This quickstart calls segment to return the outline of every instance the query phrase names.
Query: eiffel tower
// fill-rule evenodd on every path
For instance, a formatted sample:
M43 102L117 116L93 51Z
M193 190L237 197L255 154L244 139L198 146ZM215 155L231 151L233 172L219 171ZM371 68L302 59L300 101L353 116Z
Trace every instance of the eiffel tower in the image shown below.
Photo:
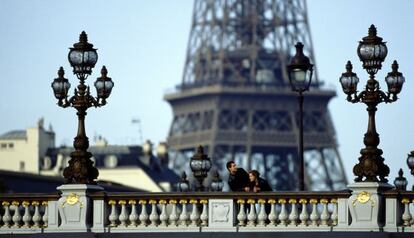
M198 145L203 145L205 149L222 175L227 175L225 163L231 159L246 169L257 169L275 190L295 190L298 186L298 142L299 138L297 93L292 92L287 75L286 66L294 52L296 42L302 42L305 46L304 52L315 63L307 15L305 0L195 0L191 27L182 81L175 91L164 96L173 108L173 119L167 140L171 151L170 164L177 172L188 166L189 159ZM304 117L305 183L307 190L336 190L345 188L347 181L338 151L334 127L327 106L330 99L337 95L335 91L324 89L315 72L310 91L304 93Z

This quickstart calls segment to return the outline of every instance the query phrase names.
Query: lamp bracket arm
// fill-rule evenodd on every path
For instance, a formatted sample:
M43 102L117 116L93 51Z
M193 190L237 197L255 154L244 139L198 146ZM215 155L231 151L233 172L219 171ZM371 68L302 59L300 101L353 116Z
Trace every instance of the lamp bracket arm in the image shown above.
M96 108L96 107L100 107L102 105L99 103L99 99L94 97L89 94L88 95L88 101L89 107L93 107L92 106Z
M349 94L347 98L348 101L352 103L357 103L361 101L363 99L365 95L365 91L360 92L359 95L356 91L354 94Z
M396 94L392 93L385 93L382 91L380 91L381 96L382 100L386 103L392 103L398 100L398 98Z
M69 98L69 101L67 96L63 101L62 103L62 101L58 102L58 106L63 107L61 108L66 108L72 106L73 101L75 96L71 96L73 97Z

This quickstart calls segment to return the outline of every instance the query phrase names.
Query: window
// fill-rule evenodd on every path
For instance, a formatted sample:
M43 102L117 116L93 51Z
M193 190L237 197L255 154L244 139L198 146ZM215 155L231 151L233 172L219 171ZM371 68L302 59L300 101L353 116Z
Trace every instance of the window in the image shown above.
M2 149L6 149L7 148L7 144L5 143L1 143L0 148Z
M9 143L8 146L11 150L12 149L14 148L14 143Z

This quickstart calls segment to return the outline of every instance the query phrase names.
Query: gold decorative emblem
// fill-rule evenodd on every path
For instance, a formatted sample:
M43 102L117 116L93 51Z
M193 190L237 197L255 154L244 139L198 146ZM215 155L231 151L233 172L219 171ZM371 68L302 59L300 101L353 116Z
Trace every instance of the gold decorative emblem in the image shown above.
M66 202L67 203L70 205L73 205L77 203L79 200L79 196L77 194L74 193L70 194L68 197L67 195Z
M365 191L363 191L357 195L357 200L361 203L363 204L368 202L371 198L371 194Z
M72 206L78 203L80 203L80 207L82 208L83 207L83 203L79 200L79 195L78 195L75 193L71 193L71 194L67 196L65 201L62 203L61 207L64 207L66 203L67 204L68 204Z
M375 203L371 198L371 194L369 192L363 191L357 195L356 199L353 200L352 205L355 206L357 201L362 204L364 204L368 202L369 201L371 201L371 204L372 208L375 204Z

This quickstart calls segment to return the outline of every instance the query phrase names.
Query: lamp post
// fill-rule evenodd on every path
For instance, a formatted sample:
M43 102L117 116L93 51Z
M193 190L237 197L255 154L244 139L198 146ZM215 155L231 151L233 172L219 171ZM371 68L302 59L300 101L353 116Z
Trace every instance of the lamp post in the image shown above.
M69 166L64 169L63 173L66 183L75 184L95 184L99 173L91 160L92 154L87 151L89 144L88 138L85 131L85 118L87 109L93 106L97 108L106 104L106 100L109 96L114 85L113 81L107 75L107 70L105 66L102 67L101 76L95 81L94 85L97 91L97 98L91 96L89 86L85 85L85 81L91 73L97 61L98 57L97 53L92 44L88 43L86 33L83 31L80 35L79 42L74 44L70 50L68 56L68 60L73 68L73 72L79 80L79 84L74 91L74 95L68 98L68 91L71 86L69 82L64 76L64 71L62 66L58 72L58 78L54 79L51 85L55 96L58 101L57 105L64 108L71 107L77 109L78 123L78 131L73 143L75 150L70 155L71 159L69 162Z
M386 57L387 53L387 48L381 37L377 36L376 26L370 25L368 36L364 37L359 43L357 51L359 57L363 64L363 68L368 72L369 78L363 91L357 93L357 85L359 80L356 74L352 72L352 65L349 60L346 65L346 72L341 75L340 80L344 93L347 94L347 100L352 103L363 103L367 105L368 117L368 129L364 136L364 140L365 148L361 149L360 154L359 163L354 166L353 170L356 182L389 182L386 178L389 174L389 167L384 164L384 158L381 156L383 152L377 147L380 142L379 136L376 130L375 119L375 113L377 110L377 105L383 102L388 103L395 102L405 80L402 74L398 70L397 60L392 63L392 72L388 73L385 79L388 87L388 92L386 93L380 90L379 82L375 79L375 75L382 66L382 63Z
M299 152L298 150L299 158L299 190L305 190L304 173L304 156L303 133L303 92L308 90L311 82L313 71L313 64L311 64L309 58L303 54L303 44L299 42L295 45L296 49L296 55L291 59L290 65L287 66L288 73L289 79L290 84L293 91L298 92L299 110Z
M203 184L203 180L207 177L208 173L212 166L210 158L205 154L204 153L203 147L200 145L197 149L197 151L193 156L190 161L190 167L193 173L194 179L195 177L198 182L196 186L196 191L204 191L205 189Z

